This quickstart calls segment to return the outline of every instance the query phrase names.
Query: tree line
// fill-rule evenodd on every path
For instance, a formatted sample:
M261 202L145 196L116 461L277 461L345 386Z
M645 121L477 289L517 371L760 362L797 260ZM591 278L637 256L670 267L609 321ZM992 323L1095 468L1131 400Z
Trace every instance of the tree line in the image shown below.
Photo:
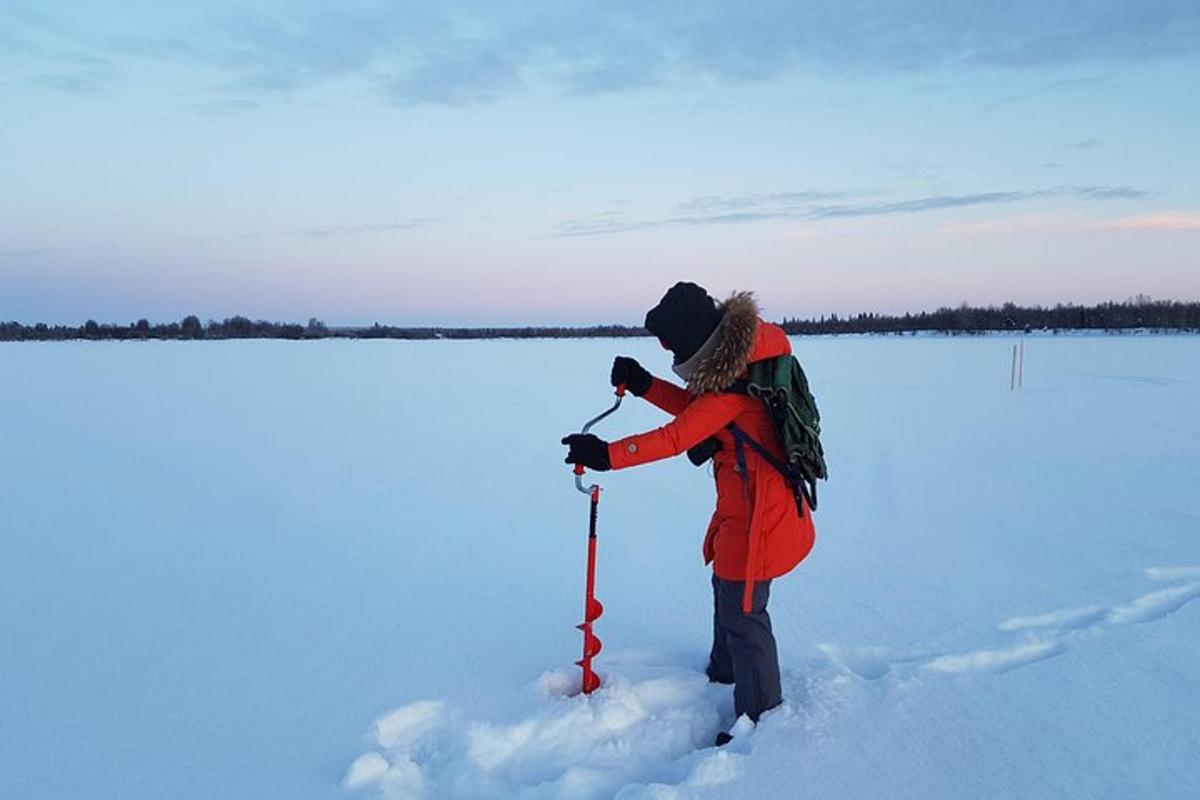
M268 338L290 339L321 338L329 333L319 321L313 319L308 326L291 323L277 323L237 316L220 321L212 320L203 325L195 315L188 315L178 322L152 324L144 318L128 325L102 324L90 319L81 326L36 324L26 326L16 322L0 323L0 341L103 340L174 339L178 340Z
M1063 331L1092 330L1113 332L1137 330L1200 332L1200 302L1156 301L1141 295L1121 303L1108 302L1090 306L1069 304L1050 307L1016 305L943 307L935 311L892 315L869 312L843 317L833 314L815 319L785 318L781 324L789 335L937 332L945 334L979 334L998 331ZM553 326L531 327L417 327L374 324L368 327L331 327L314 317L305 324L272 322L239 316L202 323L194 314L175 322L154 325L144 318L128 325L102 324L90 319L80 326L0 322L0 341L113 340L163 339L178 340L214 340L260 338L296 340L333 338L378 339L594 338L644 336L649 334L641 326L605 325L582 327Z
M377 322L368 327L331 327L313 317L306 325L255 320L239 316L203 323L193 314L177 322L153 324L144 318L128 325L104 324L89 319L81 326L36 324L26 325L16 322L0 322L0 341L117 340L164 339L175 340L276 339L297 340L335 338L366 339L456 339L622 337L647 335L646 331L639 326L605 325L582 327L552 326L528 327L414 327L382 325Z
M815 320L785 319L781 325L792 335L866 333L902 333L935 332L949 334L978 334L1001 331L1098 331L1115 332L1131 330L1176 331L1200 332L1200 302L1155 301L1143 294L1122 303L1108 302L1092 305L1059 304L1053 307L1021 306L1011 303L1000 306L977 307L963 304L956 308L944 307L935 311L892 315L865 312L854 316L840 317L835 314Z

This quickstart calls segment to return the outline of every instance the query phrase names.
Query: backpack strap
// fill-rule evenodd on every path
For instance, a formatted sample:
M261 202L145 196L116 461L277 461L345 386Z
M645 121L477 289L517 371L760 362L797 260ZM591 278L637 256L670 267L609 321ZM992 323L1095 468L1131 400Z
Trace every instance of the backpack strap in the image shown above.
M816 489L815 482L811 483L802 476L798 478L792 474L791 470L771 453L768 449L734 423L730 422L726 427L734 437L736 462L741 473L743 481L747 481L744 447L749 447L781 475L792 488L796 496L798 511L802 517L804 503L811 509L816 509Z
M741 449L743 445L748 446L783 476L790 479L790 475L784 465L760 443L731 421L726 427L734 437L736 450L742 454L739 460L739 465L744 467L744 453Z

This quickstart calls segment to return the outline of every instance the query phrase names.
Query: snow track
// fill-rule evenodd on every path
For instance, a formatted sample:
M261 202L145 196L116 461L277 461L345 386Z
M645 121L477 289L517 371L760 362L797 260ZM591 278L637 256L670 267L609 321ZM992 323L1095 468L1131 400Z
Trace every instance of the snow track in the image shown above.
M1180 610L1183 606L1200 596L1200 581L1189 582L1200 575L1200 566L1149 567L1143 574L1148 578L1158 581L1187 581L1180 585L1148 592L1112 606L1095 605L1054 610L1005 620L997 624L998 631L1023 634L1023 639L1011 644L984 648L958 653L893 652L880 647L848 647L827 643L819 647L833 663L859 678L877 680L887 675L897 667L914 664L935 672L951 674L978 672L1002 673L1066 653L1069 641L1084 634L1095 635L1113 627L1153 622Z

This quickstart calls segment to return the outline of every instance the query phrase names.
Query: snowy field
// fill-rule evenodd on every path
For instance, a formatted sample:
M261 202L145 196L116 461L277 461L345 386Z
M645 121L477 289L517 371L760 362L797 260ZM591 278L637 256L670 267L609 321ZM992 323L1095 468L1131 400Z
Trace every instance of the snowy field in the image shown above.
M1024 389L1008 391L1011 338L830 338L794 340L822 408L832 481L822 488L817 548L796 572L774 584L772 604L788 702L722 751L705 747L730 717L729 689L707 685L702 673L710 635L710 589L698 547L712 504L711 478L682 459L602 476L598 594L608 610L597 623L605 688L590 697L574 696L588 501L573 489L558 438L610 403L607 370L614 353L633 354L661 375L668 359L653 341L67 343L0 345L0 798L210 799L319 798L1198 798L1200 784L1200 337L1044 337L1027 338ZM611 437L662 423L662 414L634 398L596 430Z

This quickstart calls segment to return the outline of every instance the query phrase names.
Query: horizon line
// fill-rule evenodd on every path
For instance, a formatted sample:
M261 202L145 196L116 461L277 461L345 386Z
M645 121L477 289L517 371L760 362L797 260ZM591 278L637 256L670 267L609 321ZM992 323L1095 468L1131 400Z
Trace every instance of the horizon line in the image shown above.
M0 327L13 326L29 329L84 329L90 326L112 330L167 327L171 325L184 325L193 319L200 328L246 322L252 324L343 332L369 331L377 328L416 332L553 331L594 331L599 330L626 331L633 335L648 335L643 325L613 322L582 324L410 324L374 321L360 324L327 324L318 317L312 316L305 322L282 321L250 317L240 314L218 318L210 317L202 321L197 314L187 314L179 319L152 322L145 316L131 322L99 322L93 317L77 324L67 323L25 322L0 319ZM833 312L807 316L782 316L774 320L763 320L777 324L817 324L866 318L893 319L931 315L957 310L998 311L1009 309L1020 312L1052 311L1058 309L1096 309L1110 307L1154 307L1199 305L1200 299L1156 299L1144 294L1137 294L1120 301L1107 300L1094 303L1058 302L1052 305L1036 304L1025 305L1009 301L979 305L963 302L956 306L946 305L914 311L883 312L866 310L841 314Z

